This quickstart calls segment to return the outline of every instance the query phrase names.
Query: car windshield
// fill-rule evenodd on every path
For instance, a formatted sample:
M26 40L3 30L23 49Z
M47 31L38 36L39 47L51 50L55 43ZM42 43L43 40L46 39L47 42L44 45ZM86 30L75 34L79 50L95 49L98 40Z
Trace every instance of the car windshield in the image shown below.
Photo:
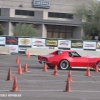
M82 57L76 52L69 52L69 56L72 57Z

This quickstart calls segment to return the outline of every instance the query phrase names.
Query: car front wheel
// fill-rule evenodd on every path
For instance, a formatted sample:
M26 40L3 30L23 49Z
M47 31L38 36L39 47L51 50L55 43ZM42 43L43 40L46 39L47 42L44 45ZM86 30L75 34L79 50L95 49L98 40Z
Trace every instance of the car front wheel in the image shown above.
M62 60L59 64L59 68L62 70L64 70L69 69L69 62L66 60Z
M98 68L99 71L100 69L100 60L97 64Z

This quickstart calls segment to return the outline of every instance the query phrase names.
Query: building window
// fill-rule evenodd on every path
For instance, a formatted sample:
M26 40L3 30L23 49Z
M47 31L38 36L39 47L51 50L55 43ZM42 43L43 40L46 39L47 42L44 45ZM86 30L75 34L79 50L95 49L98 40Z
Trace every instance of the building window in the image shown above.
M28 12L29 11L23 10L22 11L22 15L23 15L27 16Z
M34 16L34 11L28 11L28 16Z
M57 18L61 18L60 15L60 13L55 13L55 17Z
M34 16L34 11L22 10L15 10L15 15L19 15L30 16Z
M63 13L58 13L52 12L48 12L48 17L60 18L64 18L73 19L73 14Z
M66 18L66 13L61 13L61 18Z
M73 19L73 14L67 14L66 18L71 19Z
M55 17L55 13L49 12L48 15L48 17Z
M73 29L72 28L74 27L70 26L66 26L54 25L47 25L47 38L63 38L68 39L72 37Z
M22 11L20 10L15 10L15 15L22 15Z

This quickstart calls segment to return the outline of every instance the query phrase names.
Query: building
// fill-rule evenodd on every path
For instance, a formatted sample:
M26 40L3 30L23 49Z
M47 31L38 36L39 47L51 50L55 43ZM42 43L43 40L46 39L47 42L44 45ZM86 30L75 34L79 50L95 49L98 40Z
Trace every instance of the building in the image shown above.
M7 35L12 36L13 34L11 30L12 30L12 26L19 22L29 23L33 23L35 26L35 28L39 30L39 34L38 37L49 38L62 38L71 39L71 38L78 39L82 39L80 38L84 35L83 34L81 26L82 22L80 18L77 16L76 15L73 10L74 10L75 7L78 6L83 3L88 1L90 0L8 0L0 0L0 24L2 24L4 26L5 30L4 34Z

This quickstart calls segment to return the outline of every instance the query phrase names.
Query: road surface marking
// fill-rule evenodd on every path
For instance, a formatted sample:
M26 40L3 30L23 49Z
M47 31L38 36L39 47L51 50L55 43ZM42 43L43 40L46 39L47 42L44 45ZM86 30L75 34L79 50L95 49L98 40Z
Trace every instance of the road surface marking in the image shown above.
M33 89L35 90L18 90L18 92L67 92L64 90L49 90L51 89L47 90L40 89L42 90L37 90ZM69 92L82 92L80 93L87 92L85 93L89 92L90 94L90 92L95 93L100 93L100 91L96 91L84 90L72 90ZM10 90L0 90L0 92L8 92L12 90ZM17 91L16 90L16 92L17 92Z

